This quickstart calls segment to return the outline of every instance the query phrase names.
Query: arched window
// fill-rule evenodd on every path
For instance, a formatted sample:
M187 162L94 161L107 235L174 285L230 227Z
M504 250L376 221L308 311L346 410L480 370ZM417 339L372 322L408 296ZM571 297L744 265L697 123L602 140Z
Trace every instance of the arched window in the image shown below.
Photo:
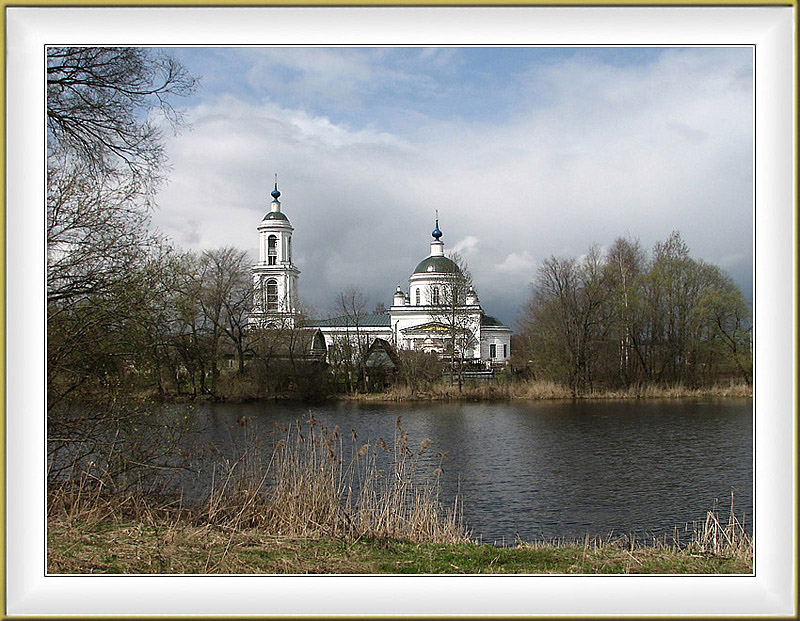
M277 237L274 235L270 235L268 238L268 265L276 265L277 261Z
M278 310L278 287L277 280L273 279L269 279L266 283L267 305L267 311L274 311Z
M420 305L421 303L421 295L419 287L418 289L417 287L415 295L416 305Z
M287 242L287 259L291 264L292 258L292 254L291 237L288 237Z
M440 302L439 293L439 288L437 287L433 287L432 290L432 304L437 306Z

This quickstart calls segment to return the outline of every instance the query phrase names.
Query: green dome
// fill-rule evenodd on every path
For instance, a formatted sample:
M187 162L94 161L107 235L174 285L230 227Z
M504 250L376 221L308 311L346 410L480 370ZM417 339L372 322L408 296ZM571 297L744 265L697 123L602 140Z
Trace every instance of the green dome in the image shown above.
M279 211L274 212L270 211L264 216L263 220L278 220L289 221L286 215Z
M498 319L492 316L484 315L481 319L481 325L488 327L505 327L503 323Z
M437 255L433 256L430 256L419 263L413 273L449 273L460 272L460 270L455 262L443 255Z

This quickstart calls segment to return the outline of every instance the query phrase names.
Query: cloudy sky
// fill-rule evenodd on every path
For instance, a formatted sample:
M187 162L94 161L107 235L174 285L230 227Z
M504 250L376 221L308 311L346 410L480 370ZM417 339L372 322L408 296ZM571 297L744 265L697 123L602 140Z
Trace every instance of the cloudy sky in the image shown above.
M155 224L182 248L202 249L234 244L256 256L258 223L268 209L273 175L278 172L283 209L294 226L294 260L301 271L300 296L319 315L326 315L337 293L350 285L361 288L370 304L389 303L398 283L407 289L410 272L428 253L436 208L447 250L458 249L466 259L485 310L512 325L527 298L539 263L549 256L579 256L593 244L608 246L620 235L638 238L646 250L678 229L696 257L723 266L749 297L752 289L753 67L750 48L412 48L282 48L177 48L172 51L202 81L194 97L182 102L190 128L168 138L170 181L159 194Z

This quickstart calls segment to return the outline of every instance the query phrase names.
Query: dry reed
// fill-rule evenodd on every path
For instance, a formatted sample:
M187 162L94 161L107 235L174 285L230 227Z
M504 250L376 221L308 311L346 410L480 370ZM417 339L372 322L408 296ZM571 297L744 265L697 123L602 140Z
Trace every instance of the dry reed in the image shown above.
M454 401L554 400L577 399L668 399L693 398L752 398L752 387L745 384L732 383L696 388L687 387L681 384L669 385L637 384L624 388L599 388L574 394L567 385L548 380L514 379L500 378L495 380L466 381L460 390L458 385L443 381L432 384L426 391L413 390L404 384L391 385L382 393L358 393L340 396L341 399L362 402Z
M464 542L468 540L457 498L452 508L446 510L439 501L438 472L434 471L426 482L418 471L419 458L427 449L429 441L425 440L416 452L410 448L407 434L398 423L392 448L382 438L376 442L359 444L357 433L353 431L349 457L338 429L329 430L312 417L306 426L296 423L290 428L284 429L268 459L264 459L264 448L253 441L244 442L246 447L237 458L225 462L221 472L215 474L210 497L203 513L209 523L235 529L255 527L272 534L285 537L333 537L390 539L434 543Z
M721 515L717 504L707 512L704 518L688 524L682 528L676 527L671 534L658 537L637 537L633 534L619 534L609 533L606 537L586 535L582 541L569 541L561 539L535 542L517 542L517 547L533 549L582 547L585 553L606 551L614 549L623 551L631 555L644 551L648 553L667 554L675 558L704 556L725 559L735 559L744 566L752 567L754 550L754 542L752 536L747 533L745 525L737 516L734 509L734 494L732 490L729 513L726 521Z

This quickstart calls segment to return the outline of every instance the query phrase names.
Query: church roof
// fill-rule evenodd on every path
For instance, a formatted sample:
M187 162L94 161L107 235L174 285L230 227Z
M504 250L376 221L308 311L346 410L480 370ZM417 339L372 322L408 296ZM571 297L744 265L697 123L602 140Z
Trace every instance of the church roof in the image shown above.
M498 319L492 316L484 315L481 319L481 325L485 327L505 327L503 323Z
M283 213L279 211L271 211L264 216L263 220L279 220L288 221L287 216Z
M365 356L364 363L368 369L390 371L397 369L400 365L400 359L394 348L386 339L376 338L370 346Z
M432 255L420 262L415 269L413 273L451 273L460 272L460 270L455 262L446 256L440 255Z
M354 317L345 315L336 317L318 320L312 320L305 323L306 326L312 327L356 327L356 322ZM359 317L357 323L359 327L390 327L390 319L389 314L383 314L366 314Z

